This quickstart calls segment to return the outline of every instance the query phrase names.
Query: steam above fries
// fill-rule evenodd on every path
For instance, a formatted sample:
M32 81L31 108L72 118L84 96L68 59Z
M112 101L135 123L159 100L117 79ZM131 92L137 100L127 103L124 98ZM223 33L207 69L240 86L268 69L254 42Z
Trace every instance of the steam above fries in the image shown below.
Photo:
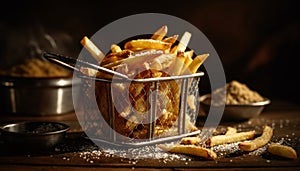
M128 41L125 43L123 48L116 44L111 44L111 53L105 56L97 47L94 43L85 36L81 41L81 43L96 60L101 66L121 73L130 76L136 75L140 72L146 70L153 72L167 72L167 75L173 76L174 75L183 75L196 73L198 69L210 54L205 54L199 55L193 58L194 54L193 50L186 51L189 42L191 38L191 33L185 32L179 41L177 41L179 35L173 35L167 38L168 27L164 25L156 31L147 39L137 39ZM85 71L89 68L85 69L84 68L85 74L93 74L91 76L96 76L100 77L104 74L95 73L94 71ZM144 53L147 55L139 55L143 52L149 52L157 54L156 50L162 53L154 57L148 53Z

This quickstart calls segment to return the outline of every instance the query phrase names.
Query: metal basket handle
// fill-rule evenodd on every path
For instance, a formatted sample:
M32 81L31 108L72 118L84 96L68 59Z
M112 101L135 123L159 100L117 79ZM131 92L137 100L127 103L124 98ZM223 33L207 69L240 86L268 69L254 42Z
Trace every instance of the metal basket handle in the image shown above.
M99 70L113 75L119 77L123 79L127 79L129 78L125 75L115 71L105 68L95 64L84 61L77 59L56 54L48 53L49 52L44 52L42 56L48 60L50 61L64 66L75 71L80 72L80 69L78 68L83 66L86 67L93 69ZM77 67L74 65L77 64Z

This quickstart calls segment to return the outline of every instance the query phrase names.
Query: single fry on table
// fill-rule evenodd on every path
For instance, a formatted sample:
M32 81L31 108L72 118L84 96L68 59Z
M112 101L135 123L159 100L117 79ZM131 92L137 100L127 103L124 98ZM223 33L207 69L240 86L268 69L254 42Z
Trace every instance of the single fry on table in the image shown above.
M297 153L293 148L288 146L275 143L271 143L268 147L267 151L272 154L275 155L291 159L296 159L297 157Z
M232 143L245 140L252 139L255 135L255 131L249 131L245 132L241 132L227 135L219 135L213 136L205 143L210 146L214 146L223 144Z
M239 148L244 151L253 151L267 144L271 139L273 135L273 129L269 126L265 125L263 129L262 135L258 137L253 140L247 142L243 142L239 143Z

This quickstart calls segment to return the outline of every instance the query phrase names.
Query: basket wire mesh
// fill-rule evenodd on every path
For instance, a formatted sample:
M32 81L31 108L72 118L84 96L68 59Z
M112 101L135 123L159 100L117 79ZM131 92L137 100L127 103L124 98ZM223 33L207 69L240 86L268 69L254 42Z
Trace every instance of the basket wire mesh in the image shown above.
M83 129L89 134L89 138L93 140L119 146L135 146L153 144L168 141L172 141L187 136L198 134L200 131L196 129L195 124L199 108L199 104L197 100L199 96L199 90L198 85L200 77L204 75L202 71L195 74L178 76L138 79L123 79L111 80L87 77L83 77L83 90L84 112L84 121ZM91 98L96 98L97 109L90 103ZM114 88L117 87L124 87L120 90ZM172 110L168 114L165 109ZM130 92L140 92L135 94ZM137 100L136 97L143 100Z

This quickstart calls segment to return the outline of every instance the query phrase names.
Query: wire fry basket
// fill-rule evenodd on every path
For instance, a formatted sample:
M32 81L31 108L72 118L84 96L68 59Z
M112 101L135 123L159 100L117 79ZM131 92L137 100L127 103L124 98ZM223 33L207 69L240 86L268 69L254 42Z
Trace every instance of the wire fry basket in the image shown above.
M199 134L200 132L195 125L196 119L199 111L200 103L198 102L199 94L199 89L198 85L201 77L205 73L199 72L194 74L175 76L171 76L165 73L158 77L153 77L152 73L148 70L138 73L144 75L148 75L148 77L136 78L133 79L114 71L108 70L100 66L81 60L56 54L44 53L44 57L52 62L59 64L75 71L75 78L81 78L81 85L80 92L72 92L80 95L78 99L73 99L73 101L77 117L86 135L95 142L99 142L121 147L130 146L137 146L154 144L169 141L173 141L188 136ZM83 66L106 72L117 77L108 79L86 76L78 69Z
M198 85L200 78L204 73L199 71L198 73L187 75L137 79L107 79L93 78L85 76L81 76L82 80L82 107L84 112L83 117L84 122L81 123L85 132L91 140L118 146L133 146L146 145L175 140L187 136L198 134L201 132L195 127L196 118L199 111L199 101L198 103L199 91Z

